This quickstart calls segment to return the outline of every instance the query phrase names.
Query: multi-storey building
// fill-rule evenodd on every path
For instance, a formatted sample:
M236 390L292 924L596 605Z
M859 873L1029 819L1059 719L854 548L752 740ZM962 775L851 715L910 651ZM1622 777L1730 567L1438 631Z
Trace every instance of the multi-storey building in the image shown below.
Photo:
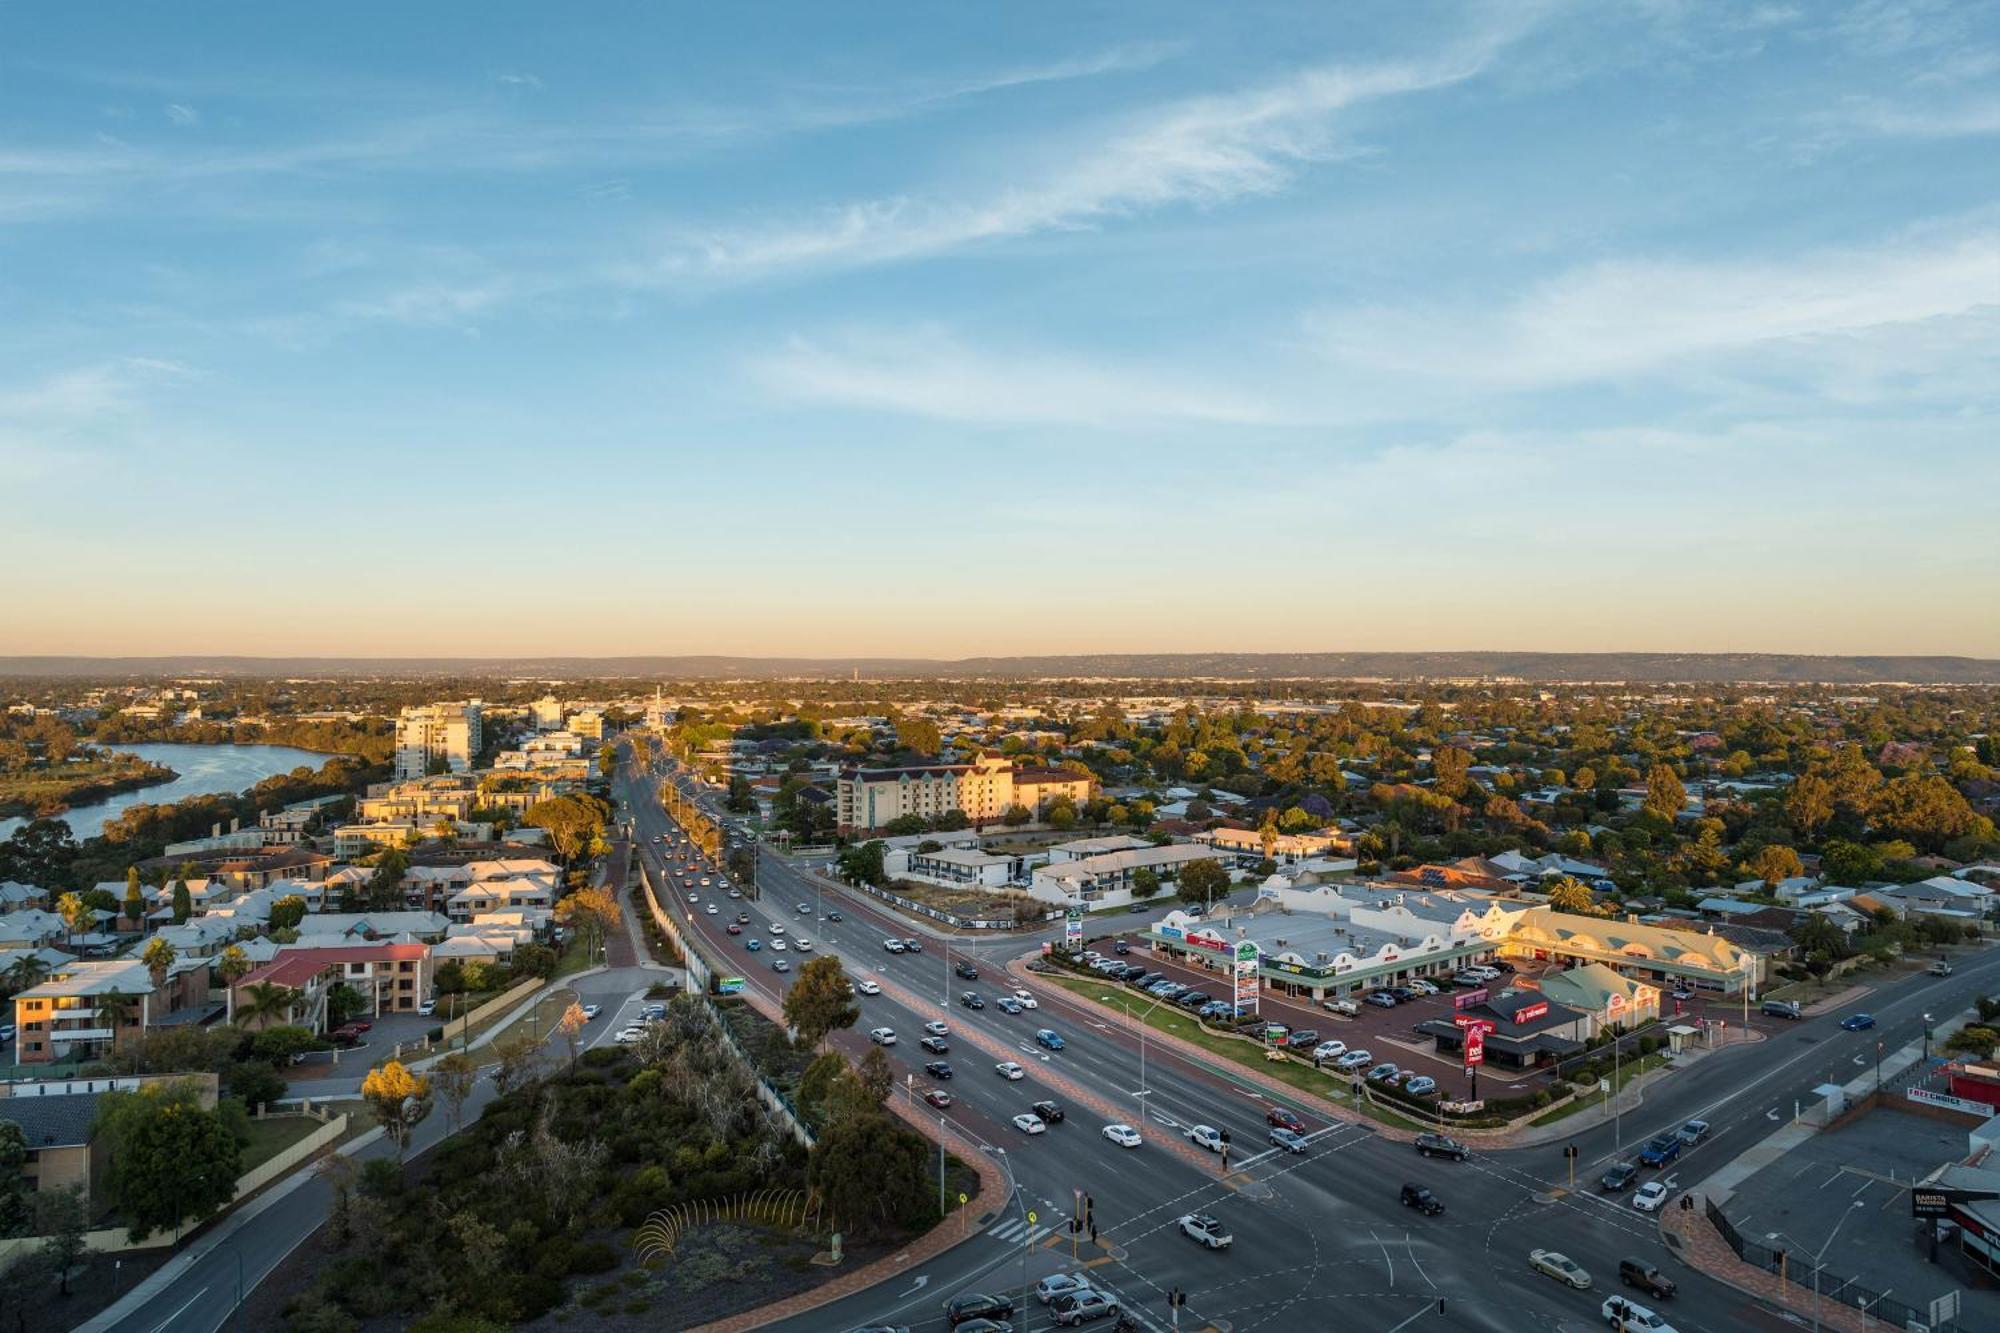
M18 1064L41 1064L74 1058L89 1059L107 1052L117 1040L141 1034L151 1020L158 1000L148 968L139 960L73 961L14 997Z
M441 758L453 773L469 769L482 747L482 701L474 700L405 707L398 720L395 759L397 777L407 779L422 777Z
M975 826L995 822L1018 804L1035 816L1063 795L1079 803L1089 798L1094 780L1089 775L1047 768L1016 768L1011 758L984 754L971 763L926 765L897 768L852 768L842 771L837 781L836 822L843 835L866 834L908 815L932 820L957 809Z

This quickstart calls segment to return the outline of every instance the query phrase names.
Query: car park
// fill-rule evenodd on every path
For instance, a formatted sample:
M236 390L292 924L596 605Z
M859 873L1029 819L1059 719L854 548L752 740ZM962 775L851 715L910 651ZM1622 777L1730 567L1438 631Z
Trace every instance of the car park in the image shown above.
M1065 1044L1061 1036L1052 1029L1040 1029L1035 1034L1035 1040L1037 1044L1050 1051L1060 1051L1065 1048Z
M933 1035L926 1035L920 1039L920 1047L924 1050L934 1054L943 1055L948 1053L949 1045L944 1039Z
M1852 1031L1859 1031L1873 1028L1877 1022L1871 1014L1863 1012L1850 1015L1842 1019L1839 1025L1843 1030Z
M1676 1158L1681 1150L1683 1142L1677 1134L1665 1134L1650 1140L1641 1151L1639 1159L1642 1165L1655 1168L1662 1167Z
M1443 1203L1429 1188L1414 1184L1407 1183L1401 1186L1399 1198L1402 1205L1416 1209L1423 1216L1439 1216L1445 1211Z
M1465 1161L1469 1153L1465 1145L1440 1133L1427 1132L1417 1135L1414 1147L1423 1157L1444 1157L1457 1161Z
M1186 1130L1185 1137L1198 1146L1212 1152L1222 1152L1228 1145L1221 1132L1210 1126L1203 1124L1197 1124Z
M926 1063L923 1067L925 1072L935 1078L942 1080L950 1080L953 1076L953 1070L949 1063L943 1060L935 1060Z
M1011 1121L1015 1127L1025 1133L1032 1135L1038 1135L1046 1132L1046 1125L1039 1117L1029 1113L1021 1113L1012 1117Z
M1114 1298L1093 1288L1086 1288L1056 1297L1050 1304L1051 1314L1056 1324L1062 1327L1074 1327L1099 1318L1118 1315L1118 1306Z
M1619 1277L1622 1284L1642 1290L1657 1299L1671 1299L1677 1291L1677 1284L1650 1261L1634 1258L1624 1258L1619 1263Z
M1358 1017L1360 1012L1359 1005L1353 1000L1341 998L1324 1000L1321 1007L1329 1012L1348 1017Z
M1039 1007L1036 997L1029 990L1017 988L1011 992L1011 997L1027 1009L1034 1009Z
M975 992L968 991L960 994L958 1003L969 1009L978 1010L986 1007L983 999Z
M1233 1236L1222 1225L1218 1219L1206 1214L1187 1214L1178 1219L1177 1226L1182 1234L1210 1249L1216 1250L1227 1249L1233 1244Z
M1711 1127L1708 1121L1696 1119L1688 1122L1678 1131L1678 1135L1684 1144L1691 1147L1700 1143L1709 1135Z
M1602 1303L1600 1313L1606 1324L1625 1333L1675 1333L1674 1327L1656 1312L1647 1307L1632 1302L1621 1296L1611 1296Z
M1025 1077L1025 1069L1017 1063L1007 1060L996 1065L995 1070L1002 1077L1011 1081L1017 1081Z
M872 1043L882 1046L888 1046L896 1044L897 1036L892 1028L884 1026L871 1029L868 1035Z
M1404 1085L1404 1091L1412 1096L1423 1097L1435 1094L1438 1086L1435 1079L1429 1076L1417 1076L1409 1079Z
M1284 1128L1272 1128L1267 1135L1268 1142L1284 1151L1296 1154L1304 1154L1308 1148L1307 1140L1297 1132Z
M1640 1187L1634 1194L1632 1201L1633 1206L1643 1212L1655 1212L1665 1203L1669 1192L1667 1186L1656 1179Z
M1572 1260L1559 1252L1545 1249L1536 1249L1529 1254L1530 1268L1578 1290L1588 1290L1592 1284L1589 1274Z
M1355 1070L1372 1062L1372 1054L1364 1049L1350 1051L1334 1061L1335 1067L1342 1070Z
M996 999L995 1004L1001 1011L1010 1015L1018 1015L1024 1012L1022 1005L1011 996L1001 996Z
M882 989L873 979L863 978L856 981L856 988L862 995L878 995Z
M1105 1126L1102 1132L1103 1137L1124 1148L1136 1148L1141 1145L1142 1137L1137 1129L1127 1124L1116 1123Z

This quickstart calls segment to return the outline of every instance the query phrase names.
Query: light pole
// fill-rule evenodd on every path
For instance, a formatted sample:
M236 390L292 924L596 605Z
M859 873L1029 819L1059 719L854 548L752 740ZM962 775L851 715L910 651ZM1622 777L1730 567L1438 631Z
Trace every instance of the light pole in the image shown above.
M1148 1026L1145 1020L1163 1000L1156 1000L1135 1020L1129 997L1120 997L1118 1001L1127 1013L1128 1024L1138 1029L1140 1050L1140 1088L1134 1096L1140 1107L1142 1127L1147 1123L1148 1115L1145 1100L1149 1093L1147 1081L1147 1036Z
M1923 1057L1925 1069L1927 1073L1929 1055L1929 1047L1933 1017L1929 1012L1922 1014L1923 1026Z
M939 1180L940 1220L942 1221L946 1212L946 1153L945 1149L946 1119L940 1115L938 1119L939 1131Z
M1840 1228L1853 1212L1865 1206L1862 1200L1854 1200L1850 1207L1836 1222L1826 1241L1814 1257L1814 1292L1813 1325L1814 1333L1820 1333L1820 1276L1823 1257L1837 1235Z

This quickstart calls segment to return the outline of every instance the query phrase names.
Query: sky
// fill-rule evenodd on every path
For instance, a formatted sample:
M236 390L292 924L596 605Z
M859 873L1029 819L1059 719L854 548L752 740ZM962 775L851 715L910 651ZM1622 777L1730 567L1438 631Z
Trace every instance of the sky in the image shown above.
M1916 0L1231 3L516 4L0 4L0 525L16 576L0 596L0 653L1014 655L1073 652L1489 649L2000 654L2000 432L2000 6Z

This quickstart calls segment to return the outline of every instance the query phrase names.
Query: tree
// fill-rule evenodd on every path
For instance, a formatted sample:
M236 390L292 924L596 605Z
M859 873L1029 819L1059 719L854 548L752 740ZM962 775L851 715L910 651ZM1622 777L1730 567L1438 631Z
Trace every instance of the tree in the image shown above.
M94 1133L106 1144L107 1175L106 1198L127 1223L131 1240L137 1242L156 1231L203 1219L232 1200L241 1162L242 1141L225 1107L233 1107L236 1119L241 1117L241 1107L230 1101L212 1111L201 1109L195 1088L186 1083L148 1084L135 1090L100 1093Z
M1803 875L1803 866L1798 855L1792 848L1777 844L1770 844L1760 849L1743 863L1743 870L1762 881L1766 889L1774 889L1782 880Z
M308 908L306 901L298 895L288 895L277 900L271 905L268 923L271 929L296 929L301 925Z
M796 981L784 996L783 1009L788 1024L796 1031L800 1044L809 1047L823 1046L826 1037L831 1031L850 1028L858 1021L860 1010L852 995L852 988L840 959L831 955L821 955L805 963L798 972Z
M936 1216L936 1202L927 1174L932 1155L924 1139L904 1129L879 1107L836 1118L820 1132L808 1163L808 1182L825 1206L826 1214L851 1235L874 1235L891 1228L919 1226Z
M126 885L122 913L136 928L143 929L146 912L144 893L139 874L136 866L127 866Z
M587 888L568 895L556 907L556 918L570 927L584 944L586 956L595 956L609 932L621 919L621 909L616 899L607 888Z
M456 1133L461 1125L464 1106L477 1081L478 1067L472 1057L460 1050L443 1056L430 1070L430 1079L433 1091L445 1107L452 1132Z
M16 993L39 984L50 972L49 963L33 952L23 952L7 969L5 974L8 987Z
M521 1086L531 1077L538 1054L536 1044L526 1033L500 1039L495 1046L497 1064L491 1076L496 1091L503 1096Z
M38 1193L34 1201L34 1223L36 1233L46 1238L40 1252L42 1257L58 1276L61 1296L70 1296L70 1276L89 1251L85 1238L89 1217L81 1185L74 1185L64 1188L49 1188Z
M177 958L177 951L171 942L159 936L154 936L147 944L141 956L157 993L164 989L170 971Z
M1656 763L1648 770L1643 810L1671 827L1686 803L1686 790L1678 775L1665 763Z
M252 969L252 965L245 951L237 943L226 946L216 960L215 970L225 986L232 986Z
M1148 899L1155 895L1162 885L1158 873L1150 867L1140 867L1134 872L1131 889L1132 897L1139 899Z
M265 1027L250 1038L250 1052L257 1059L276 1065L288 1063L298 1055L321 1047L321 1040L305 1027L291 1024L279 1024ZM280 1017L291 1002L290 997L296 994L281 987L273 987L275 991L285 992L287 997L277 1011Z
M1973 810L1961 793L1945 778L1933 774L1903 776L1886 782L1875 797L1871 817L1876 829L1904 839L1923 850L1936 851L1953 839L1973 834L1987 841L1993 837L1993 824Z
M244 1025L265 1026L288 1017L300 994L291 988L268 982L257 982L244 988L236 1003L235 1022Z
M10 1237L25 1233L32 1219L33 1195L25 1170L28 1160L28 1146L21 1125L11 1120L0 1119L0 1237Z
M399 910L405 903L403 880L409 866L408 854L403 848L391 847L377 853L370 876L363 890L362 896L368 910L379 911Z
M1278 826L1276 808L1267 808L1258 830L1259 842L1263 852L1263 859L1267 861L1271 860L1277 843L1281 835Z
M899 745L920 755L936 756L942 748L941 732L935 722L922 718L897 718L895 725Z
M566 866L574 864L578 859L601 845L604 826L609 814L609 807L599 799L585 795L563 795L539 801L522 815L523 824L544 829L559 857Z
M1228 893L1231 883L1229 873L1218 860L1203 859L1188 863L1180 871L1177 883L1177 893L1182 900L1191 903L1206 903L1216 896Z
M558 1020L556 1028L565 1041L569 1054L569 1063L572 1071L576 1065L580 1037L589 1019L579 1002L572 1000Z
M871 1045L857 1071L857 1076L861 1087L866 1093L874 1106L879 1107L894 1092L895 1074L882 1047Z
M192 914L192 897L184 876L175 880L171 893L172 918L176 925L184 924Z
M837 867L842 876L850 882L863 883L880 887L887 879L884 861L885 844L877 839L859 845L843 848L837 858Z
M330 1027L337 1028L344 1026L350 1019L366 1012L369 1004L368 998L354 986L341 982L330 987L327 993L327 1019Z
M261 1060L245 1060L234 1064L227 1070L224 1082L229 1094L239 1100L253 1113L261 1107L273 1105L288 1094L289 1086L273 1065Z
M411 1072L400 1061L391 1060L383 1065L371 1070L361 1084L361 1095L384 1132L397 1147L399 1161L405 1153L413 1130L429 1097L429 1081Z
M1591 889L1573 877L1565 875L1554 880L1546 889L1552 909L1566 913L1591 915L1596 913L1596 905Z
M141 1001L138 996L114 991L98 997L98 1010L104 1026L113 1032L111 1044L115 1049L124 1031L133 1024L138 1014Z
M1857 887L1876 877L1882 868L1882 856L1874 849L1865 845L1841 839L1834 839L1827 842L1822 850L1821 869L1828 881L1835 884Z
M1045 822L1054 829L1061 831L1068 831L1074 828L1077 822L1078 816L1074 802L1065 795L1052 802L1045 816Z
M1434 751L1433 758L1434 790L1456 801L1464 795L1470 785L1469 774L1472 758L1468 752L1455 746L1445 745Z
M76 936L85 933L90 922L90 909L79 894L71 891L60 896L56 905L57 914L64 920L69 940L73 945Z
M1811 838L1834 817L1836 810L1835 792L1832 783L1818 773L1808 772L1798 777L1785 799L1786 812L1794 827L1807 838Z
M1028 824L1034 816L1025 806L1016 803L1009 806L1002 815L1002 823L1008 827L1018 827Z

